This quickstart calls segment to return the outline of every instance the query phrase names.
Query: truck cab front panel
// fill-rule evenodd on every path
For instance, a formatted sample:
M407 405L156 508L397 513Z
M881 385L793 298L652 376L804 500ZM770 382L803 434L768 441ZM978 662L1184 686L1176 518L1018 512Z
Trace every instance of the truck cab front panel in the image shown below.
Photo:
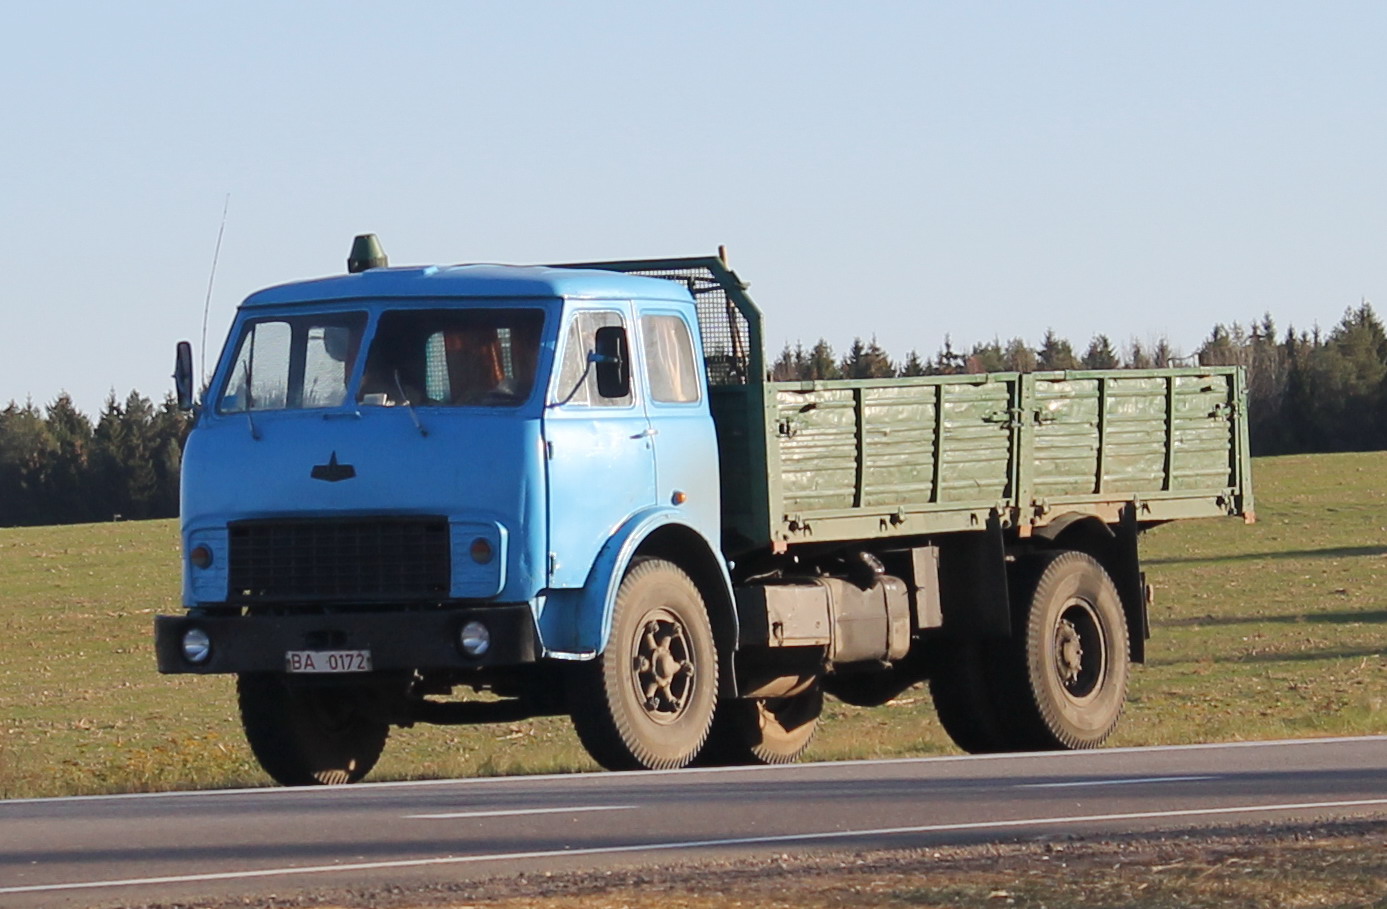
M540 376L547 375L555 301L372 301L243 312L213 387L212 403L188 441L183 482L186 605L212 605L413 604L468 600L529 603L544 583L545 539L527 529L544 526L545 475L542 456Z

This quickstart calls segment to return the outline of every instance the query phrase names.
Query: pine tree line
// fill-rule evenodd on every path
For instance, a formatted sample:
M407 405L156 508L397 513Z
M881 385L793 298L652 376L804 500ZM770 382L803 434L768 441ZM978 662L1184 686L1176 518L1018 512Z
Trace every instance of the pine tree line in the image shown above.
M64 393L42 410L29 402L22 406L12 402L0 412L0 526L39 525L178 516L181 449L191 422L170 397L157 407L133 390L122 404L112 392L95 424Z
M1211 365L1242 365L1247 368L1249 397L1249 423L1254 454L1378 450L1387 449L1387 332L1367 301L1347 310L1339 323L1326 334L1317 329L1298 333L1292 328L1279 335L1269 314L1247 327L1217 325L1199 350L1200 363Z
M1120 355L1107 335L1099 334L1092 339L1082 355L1077 354L1071 343L1049 330L1039 347L1032 347L1018 336L1003 344L999 339L975 344L966 352L956 350L947 334L942 348L930 359L922 360L917 350L911 350L899 364L881 347L874 336L868 343L857 337L847 353L838 359L829 343L822 338L808 351L800 344L785 346L771 367L771 378L776 381L858 378L876 378L1011 371L1016 372L1083 369L1146 368L1166 365L1180 359L1170 342L1163 337L1148 345L1133 339Z
M1183 357L1164 336L1146 344L1133 339L1120 353L1106 334L1095 335L1080 355L1069 341L1048 330L1039 346L1033 347L1020 338L975 344L965 352L955 348L947 335L941 349L927 361L912 349L901 362L894 361L875 339L856 339L841 358L823 338L806 351L802 344L786 345L772 365L771 378L777 381L888 377L991 372L1129 368L1146 369L1170 365L1241 365L1246 367L1249 396L1249 427L1253 454L1270 454L1387 449L1387 333L1368 302L1349 309L1332 331L1278 332L1269 313L1245 326L1217 324L1193 356Z

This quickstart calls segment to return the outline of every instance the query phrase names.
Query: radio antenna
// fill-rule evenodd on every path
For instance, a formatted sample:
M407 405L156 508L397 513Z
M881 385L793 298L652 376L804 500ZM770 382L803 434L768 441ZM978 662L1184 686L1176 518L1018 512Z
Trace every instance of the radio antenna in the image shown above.
M199 372L202 385L206 384L207 378L205 365L207 332L210 303L220 251L226 223L229 204L230 193L226 193L224 205L211 268L204 307L202 326L200 351Z

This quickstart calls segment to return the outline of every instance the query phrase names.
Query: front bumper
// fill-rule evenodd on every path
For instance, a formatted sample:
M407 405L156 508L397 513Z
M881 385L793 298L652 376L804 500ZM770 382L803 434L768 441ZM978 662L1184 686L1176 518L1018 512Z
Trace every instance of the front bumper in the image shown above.
M201 674L285 671L287 651L370 650L373 670L413 670L462 669L530 663L538 660L538 637L530 607L523 604L438 610L266 616L155 616L155 644L159 672ZM459 647L459 632L468 621L481 621L490 632L490 648L478 657L465 655ZM190 663L182 653L183 635L191 628L200 628L211 640L210 656L202 663Z

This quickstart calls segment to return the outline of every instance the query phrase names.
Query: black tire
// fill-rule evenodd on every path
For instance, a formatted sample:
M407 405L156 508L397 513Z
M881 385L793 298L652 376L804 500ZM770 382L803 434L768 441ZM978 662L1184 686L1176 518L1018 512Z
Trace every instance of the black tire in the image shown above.
M1129 638L1120 598L1106 570L1090 556L1073 550L1032 554L1017 561L1011 579L1014 631L1003 676L1009 689L1008 732L1017 748L1040 750L1085 749L1100 746L1114 730L1125 705L1129 673Z
M283 785L345 784L359 781L373 768L382 753L390 726L363 709L369 694L362 689L300 684L277 674L248 674L237 677L238 701L245 735L257 760L270 776Z
M705 766L726 765L785 764L797 761L811 745L823 705L823 689L815 682L804 691L788 697L729 700L719 704L708 741L698 757L698 763Z
M609 770L668 769L686 766L699 753L710 731L718 690L718 661L710 623L700 592L688 575L673 563L658 559L642 559L632 564L617 592L610 637L605 652L589 663L578 665L569 688L571 716L579 738L592 757Z
M937 641L929 687L936 713L942 726L957 746L967 752L976 754L1004 752L1014 748L997 694L996 664L993 659L999 642L984 640L950 638Z

